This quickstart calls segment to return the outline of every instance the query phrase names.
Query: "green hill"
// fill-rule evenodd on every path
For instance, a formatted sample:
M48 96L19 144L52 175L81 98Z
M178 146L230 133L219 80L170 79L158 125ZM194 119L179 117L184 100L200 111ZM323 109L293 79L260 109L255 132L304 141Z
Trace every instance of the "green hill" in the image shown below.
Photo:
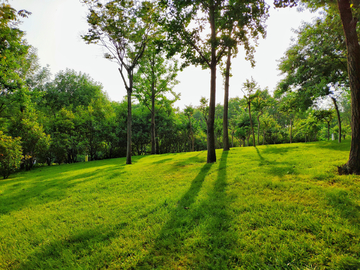
M346 163L349 152L349 143L318 142L316 143L262 146L232 149L228 152L217 150L218 162L206 165L206 152L198 152L134 157L132 165L125 165L125 159L116 159L38 168L32 171L15 174L8 179L0 181L0 269L360 269L360 176L338 176L336 166Z

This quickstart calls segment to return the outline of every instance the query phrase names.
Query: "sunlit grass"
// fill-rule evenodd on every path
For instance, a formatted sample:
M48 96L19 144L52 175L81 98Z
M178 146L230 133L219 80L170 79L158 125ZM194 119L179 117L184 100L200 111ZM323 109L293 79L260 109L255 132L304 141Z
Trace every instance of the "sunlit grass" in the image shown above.
M335 269L360 269L360 176L337 176L337 166L344 164L348 157L349 143L319 142L315 143L262 146L232 149L228 152L217 151L218 162L206 165L206 152L198 152L135 157L132 166L125 165L125 159L117 159L75 164L38 168L34 171L15 174L0 182L0 269Z

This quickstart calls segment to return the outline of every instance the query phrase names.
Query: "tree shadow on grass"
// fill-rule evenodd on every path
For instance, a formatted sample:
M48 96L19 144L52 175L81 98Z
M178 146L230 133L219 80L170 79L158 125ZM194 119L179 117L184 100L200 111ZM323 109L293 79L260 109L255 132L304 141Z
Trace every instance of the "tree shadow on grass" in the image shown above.
M80 184L93 181L104 175L104 171L109 177L109 179L119 176L123 167L110 169L107 165L102 170L100 166L98 169L81 173L81 170L77 170L72 171L68 169L54 175L42 174L36 177L29 183L20 178L20 182L15 179L11 181L11 185L8 185L1 194L0 199L0 214L5 214L22 209L22 208L37 205L43 205L54 201L58 201L68 197L70 190ZM74 172L79 171L78 175ZM66 175L68 171L70 175ZM50 175L52 179L48 179ZM10 184L9 182L5 184Z
M321 142L314 145L316 148L320 148L332 150L337 151L342 151L349 152L350 150L350 141L344 141L340 143L334 141L331 141L327 142Z
M78 228L78 230L64 239L57 240L47 243L39 243L39 244L35 252L29 255L24 262L17 267L19 269L76 269L103 269L108 268L110 264L118 259L125 258L132 255L129 251L124 250L124 253L109 253L107 247L111 245L112 241L120 236L122 232L129 224L125 222L121 222L111 227L103 226L96 226L92 228Z
M134 269L178 269L182 268L187 269L231 269L230 264L234 261L233 251L236 244L236 238L231 229L231 216L228 212L228 207L232 199L227 197L225 190L227 185L226 166L228 151L222 153L220 162L217 180L215 181L213 189L208 195L208 198L203 201L197 206L193 205L202 187L204 180L213 164L208 164L204 165L199 173L192 183L190 188L183 196L178 203L177 207L173 212L170 219L162 229L152 249L141 261L139 261Z
M347 191L343 190L331 190L333 191L329 191L326 195L327 203L332 207L339 213L341 217L346 219L350 221L352 224L357 225L360 223L360 206L352 200Z
M285 175L294 174L298 174L297 169L296 171L295 163L289 162L279 162L272 160L272 161L267 159L262 156L259 150L255 147L258 157L259 155L260 161L259 166L270 166L268 167L270 168L266 169L267 173L271 174L271 175L280 177L281 178L285 176ZM267 154L269 152L267 151L266 151Z

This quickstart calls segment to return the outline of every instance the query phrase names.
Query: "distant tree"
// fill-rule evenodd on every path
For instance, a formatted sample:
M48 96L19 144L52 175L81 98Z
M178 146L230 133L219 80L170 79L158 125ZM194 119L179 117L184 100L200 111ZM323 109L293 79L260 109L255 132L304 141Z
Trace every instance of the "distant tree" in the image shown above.
M87 18L90 28L87 34L82 37L88 43L102 44L108 51L105 55L105 57L118 63L119 67L119 71L127 92L128 105L127 128L127 141L126 164L131 164L131 145L132 147L131 136L132 124L131 103L133 88L133 78L135 69L143 55L146 47L156 30L154 22L155 9L153 2L147 1L135 2L131 0L116 0L109 2L104 5L96 0L82 0L82 2L87 4L90 12Z
M10 136L6 136L1 130L0 133L0 172L4 179L8 178L10 174L18 168L19 168L22 156L22 152L20 138L21 137L13 138Z
M37 122L36 112L29 109L27 109L22 112L20 112L14 115L11 120L11 124L9 128L9 134L13 136L21 136L21 144L23 152L24 159L23 160L23 164L26 170L30 170L33 166L37 157L41 155L46 152L50 144L50 136L45 133L42 125Z
M156 49L156 44L150 43L141 59L139 59L139 68L134 75L134 96L144 105L148 108L151 114L151 154L156 154L156 144L155 140L156 136L156 126L155 119L156 111L160 109L166 103L173 103L180 97L171 89L179 82L176 80L177 72L179 71L177 61L173 60L172 62L165 60L165 55ZM169 93L173 95L174 99L170 100L167 96Z
M243 85L242 91L244 92L244 98L246 99L249 116L250 124L253 140L253 146L255 147L256 145L255 140L254 127L251 114L251 105L256 96L256 92L258 89L257 83L251 77L251 81L247 79L246 81Z
M330 123L332 122L334 115L334 111L330 110L316 110L313 115L314 115L315 118L321 121L323 121L327 123L327 139L329 142L330 138Z
M187 117L189 121L190 138L191 142L191 151L194 151L194 143L195 145L194 138L194 132L192 124L191 119L194 113L194 108L191 106L186 106L184 110L184 113Z
M257 142L258 146L260 144L259 140L260 134L260 120L261 114L262 116L265 111L265 109L273 103L273 97L272 99L268 92L268 89L266 89L263 91L262 92L259 88L254 95L254 99L252 101L253 108L257 113L257 115L256 116L258 125L257 130Z
M51 111L55 116L55 113L65 107L70 108L71 106L73 113L77 106L89 106L93 100L103 99L105 94L104 94L102 85L96 82L87 74L67 69L66 71L61 71L56 74L54 80L45 84L45 92L43 96L42 106L46 107L46 110Z

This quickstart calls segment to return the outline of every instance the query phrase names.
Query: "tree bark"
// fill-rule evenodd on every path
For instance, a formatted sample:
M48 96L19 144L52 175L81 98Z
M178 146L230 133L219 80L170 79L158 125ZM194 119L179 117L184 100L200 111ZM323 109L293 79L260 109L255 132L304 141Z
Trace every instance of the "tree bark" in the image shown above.
M250 98L248 102L249 115L251 127L253 142L253 146L256 147L255 140L254 130L253 125L251 114L251 105Z
M231 50L229 47L228 52L225 75L224 103L223 123L223 149L224 151L228 151L230 149L229 144L228 125L228 110L229 90L229 81L230 77L231 57Z
M260 145L259 141L260 127L260 117L262 114L262 112L260 112L257 116L258 123L257 138L257 144Z
M290 135L289 133L290 141L290 145L292 142L292 119L290 119Z
M194 146L194 134L191 121L191 117L189 114L189 124L190 128L191 142L191 151L193 152L195 151Z
M217 64L216 55L216 41L215 14L215 10L214 3L212 3L212 7L210 9L210 14L211 36L211 61L210 65L211 73L210 96L209 113L207 123L207 163L212 163L216 162L215 141L214 125L215 115L215 105L216 83L216 68Z
M263 133L263 146L265 143L265 136L266 132L264 128Z
M151 78L151 154L156 154L156 132L155 113L155 100L156 96L155 89L155 73L154 69L155 63L155 57L154 52L151 56L151 61L150 59L151 67L151 73L152 71Z
M338 135L338 142L341 143L341 132L342 134L341 125L341 119L339 109L335 98L333 97L331 97L332 100L334 104L337 115L338 126L339 130Z
M359 145L360 137L360 49L356 29L358 19L352 16L352 13L349 0L338 0L338 6L343 27L346 39L347 51L347 62L350 86L351 94L351 125L352 133L350 153L348 162L343 167L339 168L339 173L352 174L360 174L360 149Z
M156 126L155 121L155 92L154 85L152 85L152 89L151 104L152 104L151 107L151 154L156 154L156 135L155 130Z
M131 158L132 146L132 139L131 141L132 133L132 110L131 97L132 93L131 89L129 89L127 90L128 102L128 106L127 125L127 141L126 160L126 164L132 164Z

